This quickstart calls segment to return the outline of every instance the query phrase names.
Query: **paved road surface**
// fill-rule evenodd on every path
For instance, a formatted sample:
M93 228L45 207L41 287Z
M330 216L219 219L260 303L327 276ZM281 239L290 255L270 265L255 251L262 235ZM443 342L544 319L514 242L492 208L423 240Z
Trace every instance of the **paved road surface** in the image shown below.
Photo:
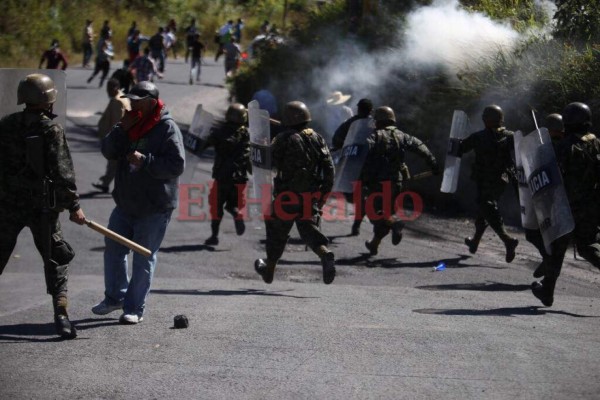
M402 244L395 248L387 240L376 257L367 257L363 242L369 238L370 225L365 221L360 237L348 237L351 220L323 223L338 259L338 276L330 287L321 282L320 265L315 255L305 250L295 230L271 286L263 283L253 270L253 259L264 256L264 226L258 222L250 222L245 236L237 237L229 215L222 224L220 245L213 248L202 244L210 234L209 222L179 220L177 210L162 247L144 322L136 326L119 326L117 312L101 318L89 310L103 296L102 237L86 227L75 226L63 217L64 235L78 253L71 267L70 313L80 332L76 341L57 341L54 336L50 298L45 293L41 263L28 232L23 232L9 265L0 280L0 399L63 398L149 399L154 398L243 399L428 399L432 398L473 399L596 399L600 397L600 339L600 294L599 273L585 263L568 257L552 308L543 308L528 290L539 257L515 227L514 232L521 240L516 261L506 265L500 241L487 232L477 255L470 255L461 240L472 230L472 220L444 218L428 214L407 226ZM90 184L102 173L105 161L99 153L94 128L107 100L104 90L84 83L90 71L68 70L68 135L75 163L83 209L89 218L105 225L113 205L110 196L94 192ZM221 116L227 105L222 66L207 62L199 85L189 86L186 66L179 61L168 63L165 79L157 83L162 96L183 128L190 124L196 104L201 103L210 111ZM211 154L202 158L189 157L185 183L206 184L210 178ZM173 316L186 313L191 323L188 330L171 330ZM449 266L444 272L431 272L441 260ZM195 215L202 210L192 205L190 212Z

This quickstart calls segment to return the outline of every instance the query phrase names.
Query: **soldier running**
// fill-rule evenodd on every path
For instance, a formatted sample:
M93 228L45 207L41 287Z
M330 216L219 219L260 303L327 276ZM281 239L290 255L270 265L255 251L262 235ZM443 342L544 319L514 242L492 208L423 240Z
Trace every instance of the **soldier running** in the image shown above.
M198 155L211 145L215 148L215 156L212 174L214 181L209 195L211 219L211 236L205 241L205 245L218 245L219 241L218 237L220 225L225 209L234 217L235 228L238 235L242 235L245 230L243 216L239 211L245 207L245 190L251 168L249 138L249 132L246 126L247 120L247 112L243 104L235 103L229 106L226 112L225 123L213 128L207 139L202 142L197 152Z
M320 231L318 224L322 207L333 185L334 173L333 162L326 143L322 136L307 126L311 119L310 111L303 102L295 101L286 104L283 113L282 124L288 129L274 137L271 147L273 164L277 172L274 182L272 214L266 221L266 250L267 260L259 259L255 261L255 269L269 285L273 280L274 272L278 261L282 255L289 237L289 232L295 223L302 239L321 259L324 284L331 284L335 277L334 254L327 248L328 240Z
M374 113L375 125L375 130L367 140L369 151L361 175L367 197L377 193L382 195L374 196L373 209L366 208L367 215L373 225L373 239L364 243L371 255L376 255L381 241L392 231L392 245L398 245L402 238L403 222L397 218L395 207L395 200L402 191L403 181L402 169L404 164L405 152L410 151L425 159L436 176L440 173L440 169L434 156L422 141L401 131L395 126L396 122L394 111L390 107L384 106L376 109ZM389 191L383 190L386 185L390 187ZM391 196L384 196L387 192Z
M508 235L505 229L502 218L498 209L498 199L502 194L514 168L514 163L511 157L511 151L514 147L514 141L513 132L508 130L503 126L504 114L501 108L497 105L488 105L484 110L481 117L486 128L472 134L465 139L460 141L459 155L473 151L475 152L475 160L472 170L472 179L477 183L477 201L479 208L475 223L475 233L473 237L466 237L465 242L472 254L476 253L481 239L488 225L492 228L504 243L506 250L506 255L505 259L507 263L512 262L515 256L515 250L518 244L518 240Z

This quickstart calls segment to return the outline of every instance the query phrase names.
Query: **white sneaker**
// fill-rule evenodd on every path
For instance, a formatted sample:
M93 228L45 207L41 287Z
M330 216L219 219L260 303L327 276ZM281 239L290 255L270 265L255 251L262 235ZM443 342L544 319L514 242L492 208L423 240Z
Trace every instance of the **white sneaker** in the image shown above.
M143 317L136 314L124 314L126 313L122 314L119 320L120 323L125 324L137 324L143 321Z
M117 310L121 310L124 304L120 303L113 305L107 304L105 299L90 309L94 314L99 315L105 315Z

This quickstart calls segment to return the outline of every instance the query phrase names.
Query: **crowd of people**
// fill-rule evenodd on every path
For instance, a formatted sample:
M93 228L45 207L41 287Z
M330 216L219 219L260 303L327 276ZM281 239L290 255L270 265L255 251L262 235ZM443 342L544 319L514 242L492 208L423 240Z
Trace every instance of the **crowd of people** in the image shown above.
M177 60L177 50L179 46L177 25L174 19L170 19L166 25L158 27L156 32L152 35L148 36L142 34L134 20L127 32L126 45L128 57L124 60L123 69L130 71L136 82L148 80L152 81L156 78L162 79L165 71L166 61L171 52L173 58ZM113 42L113 35L109 20L104 21L97 40L92 20L87 19L84 26L81 44L83 54L82 67L89 68L93 58L94 62L94 69L86 83L91 83L96 76L100 75L99 88L107 80L115 54ZM215 63L224 55L225 59L224 65L226 76L230 76L236 72L244 56L240 44L244 22L240 17L235 24L232 19L224 24L215 34ZM184 61L190 65L189 80L190 85L200 82L202 59L207 47L201 40L201 34L194 17L189 25L184 28L182 34L185 51ZM59 49L59 40L53 39L49 49L42 54L39 67L46 63L45 69L66 69L68 64L66 55ZM115 78L123 83L123 79L113 74L110 78ZM120 87L127 92L129 85Z

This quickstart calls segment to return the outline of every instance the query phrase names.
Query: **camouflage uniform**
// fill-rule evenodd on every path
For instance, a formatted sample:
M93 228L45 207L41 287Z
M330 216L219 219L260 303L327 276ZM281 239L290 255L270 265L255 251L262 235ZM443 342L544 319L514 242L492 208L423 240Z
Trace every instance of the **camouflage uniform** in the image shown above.
M575 224L575 228L571 235L565 235L552 243L552 255L548 259L557 261L548 263L543 272L544 277L541 281L533 282L531 288L534 295L546 306L551 306L556 283L561 271L563 259L567 249L569 238L573 238L578 251L587 260L600 269L600 238L598 202L600 198L600 141L592 134L587 132L591 125L591 111L587 105L583 103L576 102L568 104L563 110L562 115L566 136L559 143L555 149L565 188Z
M41 178L37 177L27 160L27 147L25 137L39 135L43 136L44 163L47 176L53 183L57 205L47 214L51 233L51 245L50 260L44 260L44 266L47 290L54 298L64 294L66 298L68 273L68 263L74 258L74 252L68 243L63 239L58 218L61 210L77 211L79 207L73 164L63 129L60 125L55 123L42 111L24 111L12 114L0 120L0 132L2 144L0 148L0 229L0 274L6 265L16 244L17 236L26 225L31 230L35 244L40 254L44 255L44 228L42 224Z
M575 229L572 235L579 254L596 267L600 269L600 210L598 206L600 202L600 140L590 132L581 134L570 134L560 143L559 162L571 208L575 223Z
M369 148L369 152L361 173L361 179L367 196L377 193L384 193L384 185L391 185L391 197L375 196L373 210L367 210L367 214L373 226L374 238L365 244L372 254L377 254L377 248L382 239L393 229L393 244L398 244L402 238L401 233L404 224L396 218L394 207L397 196L402 192L404 175L402 170L406 167L405 160L405 152L410 151L425 159L435 173L440 173L436 159L424 143L416 137L406 134L392 124L382 129L378 129L370 135L367 141ZM392 215L385 215L387 207L388 212ZM386 202L390 206L385 207Z
M330 192L333 184L334 173L333 162L325 141L318 133L308 128L298 132L291 130L281 133L275 137L272 143L272 154L273 166L278 170L274 182L274 198L272 218L267 221L267 256L269 260L279 260L283 252L288 239L290 230L295 222L302 238L313 251L319 255L323 255L319 247L328 245L328 240L320 231L318 225L320 209L319 199L312 198L309 204L302 198L302 194L317 193L324 195ZM288 192L298 196L299 201L290 205L284 203L290 198L284 194ZM283 218L277 212L278 202L285 213L296 214L291 218ZM283 201L279 202L277 198L280 194ZM304 211L306 205L306 210L310 210L310 215Z
M463 154L475 150L475 160L472 170L472 179L477 183L477 201L479 208L475 223L476 232L474 239L467 238L466 242L471 252L475 253L480 239L489 224L507 247L507 262L511 262L514 257L514 249L518 242L506 233L498 207L498 200L504 191L507 183L514 178L514 163L511 157L511 151L514 147L514 141L513 132L501 127L497 129L487 128L472 134L460 142L460 153Z
M203 142L199 150L200 152L212 145L215 150L215 156L212 173L214 181L210 194L211 222L212 237L217 238L220 224L225 208L236 220L236 229L239 235L243 233L244 227L239 210L244 208L246 200L244 196L248 175L251 171L249 133L246 126L232 123L225 123L213 130L205 142Z

